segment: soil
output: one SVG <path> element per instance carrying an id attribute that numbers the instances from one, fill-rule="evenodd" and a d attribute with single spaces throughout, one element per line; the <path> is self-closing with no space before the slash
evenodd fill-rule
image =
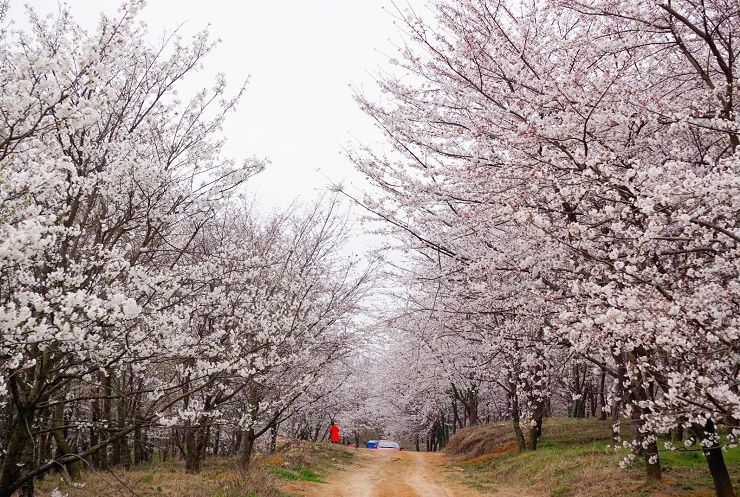
<path id="1" fill-rule="evenodd" d="M 306 497 L 484 497 L 484 495 L 446 477 L 446 469 L 441 455 L 437 453 L 402 451 L 390 451 L 359 449 L 355 463 L 335 472 L 324 484 L 305 484 L 290 490 Z M 512 489 L 508 491 L 501 489 L 494 494 L 486 493 L 490 497 L 522 497 L 521 489 Z"/>

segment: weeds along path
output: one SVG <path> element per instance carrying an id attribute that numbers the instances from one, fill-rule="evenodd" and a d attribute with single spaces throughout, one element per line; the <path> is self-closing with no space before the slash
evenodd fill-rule
<path id="1" fill-rule="evenodd" d="M 481 494 L 445 477 L 441 454 L 418 452 L 397 452 L 360 449 L 355 463 L 338 472 L 324 484 L 305 484 L 299 491 L 299 495 L 309 497 L 482 497 L 486 496 L 503 497 L 522 496 L 521 491 L 513 489 L 509 492 L 502 490 L 495 493 Z"/>

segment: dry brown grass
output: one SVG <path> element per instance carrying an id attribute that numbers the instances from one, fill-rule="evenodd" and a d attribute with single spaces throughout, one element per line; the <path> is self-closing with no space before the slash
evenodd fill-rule
<path id="1" fill-rule="evenodd" d="M 313 443 L 290 439 L 280 439 L 277 452 L 273 454 L 268 454 L 263 457 L 263 463 L 274 466 L 306 467 L 315 468 L 322 472 L 325 466 L 344 462 L 351 458 L 353 454 L 351 450 L 340 445 L 330 445 L 322 443 Z"/>
<path id="2" fill-rule="evenodd" d="M 452 436 L 445 450 L 446 454 L 452 457 L 461 457 L 472 458 L 500 451 L 501 448 L 515 444 L 516 440 L 511 425 L 503 423 L 492 424 L 475 426 L 462 429 Z"/>
<path id="3" fill-rule="evenodd" d="M 235 459 L 231 457 L 208 458 L 204 463 L 201 473 L 197 475 L 187 474 L 181 461 L 160 462 L 139 466 L 129 470 L 118 468 L 111 471 L 99 471 L 90 469 L 83 471 L 83 488 L 69 487 L 58 474 L 53 474 L 36 484 L 38 497 L 49 497 L 53 489 L 57 488 L 70 497 L 211 497 L 284 497 L 288 494 L 282 491 L 290 487 L 290 483 L 279 477 L 278 469 L 299 467 L 312 468 L 320 474 L 331 466 L 348 460 L 353 456 L 349 450 L 340 447 L 284 440 L 276 454 L 257 455 L 248 472 L 238 472 Z"/>
<path id="4" fill-rule="evenodd" d="M 463 457 L 467 458 L 505 452 L 502 448 L 509 447 L 516 443 L 514 432 L 511 422 L 502 422 L 465 428 L 457 432 L 450 440 L 445 450 L 446 454 L 451 457 Z M 560 445 L 580 445 L 609 439 L 611 435 L 611 423 L 594 419 L 575 420 L 545 419 L 543 431 L 547 439 Z"/>
<path id="5" fill-rule="evenodd" d="M 201 474 L 196 475 L 186 474 L 182 462 L 159 463 L 137 467 L 131 470 L 117 469 L 106 471 L 87 470 L 83 472 L 83 488 L 68 487 L 57 475 L 52 475 L 41 482 L 37 483 L 37 495 L 41 497 L 50 496 L 53 489 L 57 488 L 70 497 L 119 497 L 123 496 L 156 497 L 243 497 L 258 490 L 260 497 L 278 496 L 276 477 L 271 474 L 267 467 L 257 461 L 246 475 L 236 471 L 236 462 L 231 458 L 211 458 L 205 461 Z"/>
<path id="6" fill-rule="evenodd" d="M 478 455 L 472 457 L 468 457 L 458 461 L 458 462 L 463 463 L 480 463 L 506 453 L 512 452 L 517 450 L 518 448 L 516 443 L 510 443 L 510 444 L 500 447 L 488 452 Z"/>

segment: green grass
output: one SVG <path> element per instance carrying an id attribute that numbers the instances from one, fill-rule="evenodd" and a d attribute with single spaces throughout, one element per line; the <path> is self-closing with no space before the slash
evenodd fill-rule
<path id="1" fill-rule="evenodd" d="M 455 450 L 455 465 L 464 470 L 460 474 L 464 482 L 479 490 L 495 492 L 497 485 L 528 487 L 536 494 L 557 497 L 574 497 L 585 495 L 592 497 L 674 495 L 713 496 L 713 487 L 704 456 L 699 450 L 659 451 L 664 477 L 658 484 L 649 485 L 644 482 L 644 467 L 639 459 L 633 467 L 623 470 L 619 468 L 619 463 L 627 451 L 611 449 L 611 423 L 597 420 L 550 419 L 545 422 L 542 437 L 535 452 L 519 452 L 512 443 L 510 424 L 503 424 L 472 428 L 470 432 L 460 434 L 462 440 L 452 440 L 451 444 Z M 740 488 L 740 447 L 725 451 L 724 456 L 736 489 Z M 470 449 L 467 454 L 460 449 Z"/>
<path id="2" fill-rule="evenodd" d="M 275 474 L 285 479 L 292 480 L 299 480 L 320 483 L 326 483 L 323 477 L 311 468 L 303 467 L 294 467 L 292 468 L 277 468 L 274 470 Z"/>

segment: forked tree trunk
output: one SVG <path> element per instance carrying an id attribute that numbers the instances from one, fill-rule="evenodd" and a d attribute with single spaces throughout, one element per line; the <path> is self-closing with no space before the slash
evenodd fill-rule
<path id="1" fill-rule="evenodd" d="M 241 440 L 237 457 L 240 469 L 247 470 L 250 464 L 253 451 L 254 442 L 256 438 L 254 429 L 250 427 L 250 429 L 242 431 Z"/>
<path id="2" fill-rule="evenodd" d="M 183 440 L 185 463 L 186 473 L 191 474 L 198 474 L 201 469 L 201 452 L 200 447 L 202 435 L 201 436 L 202 427 L 197 425 L 188 425 L 183 428 Z"/>

